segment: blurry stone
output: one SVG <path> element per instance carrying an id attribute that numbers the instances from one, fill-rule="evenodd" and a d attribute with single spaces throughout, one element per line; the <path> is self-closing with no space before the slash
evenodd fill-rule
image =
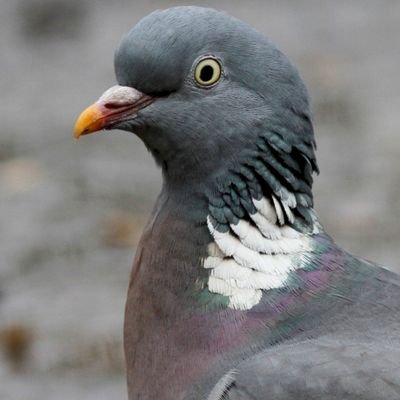
<path id="1" fill-rule="evenodd" d="M 19 261 L 19 268 L 21 273 L 26 274 L 34 271 L 36 267 L 43 265 L 46 261 L 54 255 L 54 249 L 47 244 L 43 246 L 34 246 L 22 255 Z"/>
<path id="2" fill-rule="evenodd" d="M 354 115 L 357 110 L 356 104 L 351 102 L 348 97 L 348 93 L 337 91 L 332 91 L 323 96 L 319 96 L 315 99 L 313 107 L 315 118 L 319 123 L 324 123 L 335 124 L 343 126 L 350 127 L 354 124 L 357 119 Z"/>
<path id="3" fill-rule="evenodd" d="M 340 76 L 340 67 L 339 65 L 341 61 L 338 57 L 332 54 L 319 54 L 307 58 L 311 61 L 307 67 L 313 74 L 315 79 L 324 85 L 323 90 L 330 89 L 334 89 L 343 85 L 343 82 Z"/>
<path id="4" fill-rule="evenodd" d="M 0 143 L 0 162 L 8 160 L 15 157 L 17 152 L 16 147 L 16 145 L 14 141 L 10 140 L 4 141 L 6 140 L 2 140 Z"/>
<path id="5" fill-rule="evenodd" d="M 0 163 L 0 187 L 2 191 L 6 191 L 12 193 L 26 192 L 33 188 L 40 180 L 42 173 L 38 163 L 31 159 L 17 158 Z"/>
<path id="6" fill-rule="evenodd" d="M 28 362 L 33 341 L 33 333 L 30 328 L 21 324 L 14 324 L 16 325 L 11 325 L 0 330 L 0 344 L 3 349 L 4 354 L 13 369 L 18 370 L 22 370 L 26 364 Z"/>
<path id="7" fill-rule="evenodd" d="M 107 373 L 124 373 L 125 366 L 122 341 L 110 338 L 97 338 L 85 348 L 83 346 L 80 350 L 80 356 L 85 368 L 92 366 L 93 369 L 102 370 Z"/>
<path id="8" fill-rule="evenodd" d="M 57 369 L 64 371 L 71 370 L 79 370 L 81 369 L 86 371 L 90 370 L 99 374 L 104 373 L 108 375 L 113 374 L 122 374 L 125 369 L 123 346 L 121 338 L 110 337 L 106 336 L 94 336 L 91 338 L 81 338 L 80 343 L 75 343 L 73 347 L 69 352 L 64 354 L 52 368 L 53 371 Z"/>
<path id="9" fill-rule="evenodd" d="M 87 15 L 86 5 L 84 1 L 68 0 L 70 1 L 58 0 L 23 0 L 20 5 L 18 11 L 20 19 L 21 31 L 25 39 L 33 41 L 46 41 L 50 40 L 74 38 L 79 36 Z"/>
<path id="10" fill-rule="evenodd" d="M 114 211 L 102 221 L 102 239 L 104 244 L 113 247 L 132 247 L 137 244 L 146 221 L 144 216 L 139 216 L 131 213 L 120 211 Z"/>
<path id="11" fill-rule="evenodd" d="M 357 101 L 352 101 L 351 89 L 347 87 L 346 82 L 342 75 L 341 64 L 344 60 L 339 59 L 339 57 L 333 54 L 312 54 L 302 59 L 302 63 L 313 81 L 312 100 L 312 108 L 315 119 L 318 123 L 335 124 L 348 127 L 353 125 L 358 117 L 358 110 Z"/>

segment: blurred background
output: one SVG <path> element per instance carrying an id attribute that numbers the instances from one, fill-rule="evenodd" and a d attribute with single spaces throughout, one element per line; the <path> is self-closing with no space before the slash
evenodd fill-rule
<path id="1" fill-rule="evenodd" d="M 75 118 L 106 89 L 114 84 L 113 53 L 122 35 L 140 19 L 154 9 L 189 3 L 184 1 L 86 0 L 15 0 L 0 2 L 1 59 L 0 160 L 0 400 L 126 399 L 122 343 L 123 311 L 129 273 L 138 237 L 160 187 L 160 174 L 141 142 L 133 135 L 121 132 L 104 133 L 75 142 L 71 136 Z M 315 184 L 316 208 L 327 231 L 347 250 L 400 271 L 400 134 L 399 130 L 400 88 L 399 72 L 400 2 L 396 0 L 338 0 L 334 2 L 316 0 L 220 1 L 198 1 L 197 5 L 211 6 L 228 12 L 248 22 L 267 34 L 298 66 L 311 93 L 321 173 Z"/>

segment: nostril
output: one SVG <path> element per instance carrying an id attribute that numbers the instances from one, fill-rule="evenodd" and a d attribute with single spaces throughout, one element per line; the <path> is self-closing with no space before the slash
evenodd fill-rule
<path id="1" fill-rule="evenodd" d="M 121 106 L 121 104 L 113 103 L 109 102 L 111 103 L 106 103 L 105 102 L 104 107 L 108 109 L 113 109 L 120 108 Z"/>

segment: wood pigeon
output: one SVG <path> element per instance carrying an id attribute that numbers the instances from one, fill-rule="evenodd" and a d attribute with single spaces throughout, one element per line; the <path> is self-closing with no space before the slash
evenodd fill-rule
<path id="1" fill-rule="evenodd" d="M 123 39 L 115 54 L 115 68 L 118 85 L 109 89 L 77 119 L 75 138 L 104 129 L 123 129 L 140 137 L 162 170 L 163 187 L 137 249 L 127 297 L 124 334 L 129 400 L 205 400 L 400 399 L 400 276 L 341 250 L 323 229 L 313 208 L 312 176 L 318 169 L 315 154 L 315 144 L 307 92 L 298 72 L 281 52 L 263 35 L 239 20 L 215 10 L 198 7 L 178 7 L 154 12 L 140 21 Z"/>

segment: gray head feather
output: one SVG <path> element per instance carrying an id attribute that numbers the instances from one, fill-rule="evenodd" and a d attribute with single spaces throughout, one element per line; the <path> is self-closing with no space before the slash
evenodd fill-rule
<path id="1" fill-rule="evenodd" d="M 182 184 L 206 185 L 225 180 L 228 171 L 237 171 L 246 164 L 246 168 L 263 176 L 269 191 L 283 193 L 286 189 L 279 190 L 279 185 L 288 186 L 292 193 L 297 191 L 304 205 L 311 206 L 312 200 L 311 196 L 312 172 L 317 169 L 314 151 L 314 140 L 307 91 L 297 71 L 285 56 L 263 35 L 248 25 L 226 14 L 210 9 L 195 7 L 177 7 L 161 11 L 157 11 L 144 18 L 124 37 L 115 56 L 115 68 L 118 81 L 121 85 L 131 86 L 145 93 L 160 96 L 152 105 L 142 110 L 136 120 L 122 123 L 119 127 L 134 132 L 141 137 L 163 169 L 166 181 Z M 210 88 L 199 87 L 194 80 L 194 68 L 199 59 L 210 54 L 222 62 L 223 75 L 218 84 Z M 257 165 L 269 165 L 268 172 L 258 171 Z"/>

